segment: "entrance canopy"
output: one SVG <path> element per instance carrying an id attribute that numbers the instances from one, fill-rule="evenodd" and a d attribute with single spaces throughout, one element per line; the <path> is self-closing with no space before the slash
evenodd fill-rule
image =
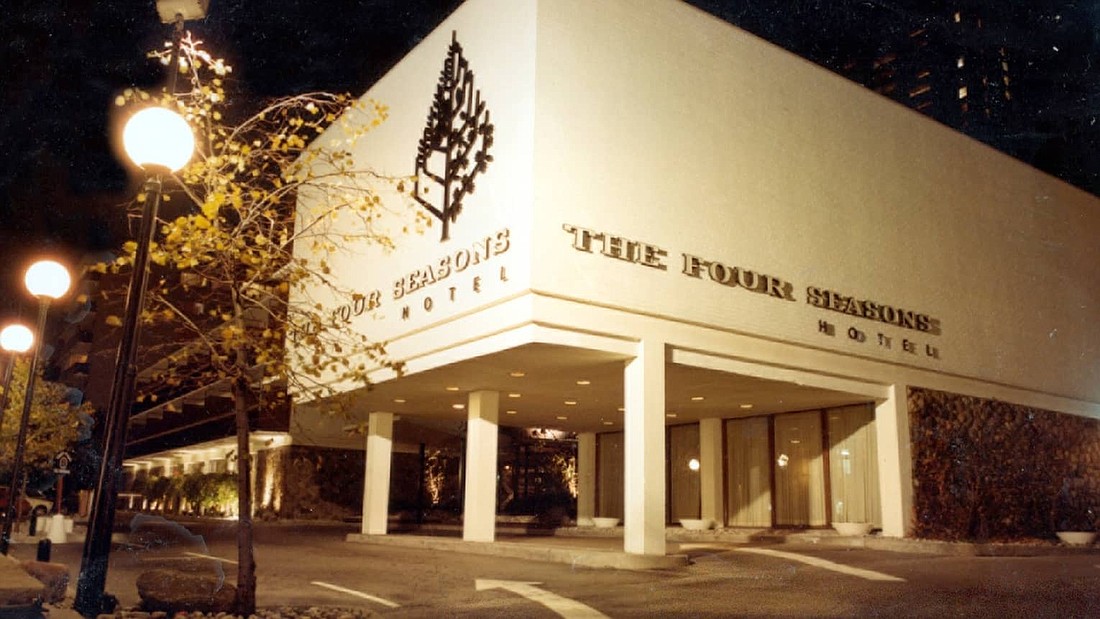
<path id="1" fill-rule="evenodd" d="M 398 420 L 431 425 L 465 422 L 468 393 L 491 390 L 500 393 L 500 425 L 558 430 L 569 433 L 622 431 L 623 427 L 624 389 L 623 371 L 628 357 L 618 353 L 544 343 L 529 343 L 514 348 L 444 365 L 374 385 L 370 388 L 344 393 L 338 409 L 346 412 L 347 422 L 366 419 L 370 412 L 392 412 Z M 665 425 L 696 423 L 703 418 L 732 418 L 844 406 L 885 397 L 885 390 L 868 384 L 851 382 L 853 392 L 798 383 L 807 377 L 794 371 L 755 365 L 682 350 L 670 350 L 666 369 Z M 324 402 L 304 408 L 324 409 Z M 771 374 L 777 378 L 763 378 L 759 374 Z"/>

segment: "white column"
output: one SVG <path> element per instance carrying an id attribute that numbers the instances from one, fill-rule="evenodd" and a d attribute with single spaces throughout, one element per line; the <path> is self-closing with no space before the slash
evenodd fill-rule
<path id="1" fill-rule="evenodd" d="M 577 464 L 577 517 L 578 523 L 588 518 L 591 525 L 590 519 L 595 516 L 596 496 L 596 433 L 578 433 Z"/>
<path id="2" fill-rule="evenodd" d="M 883 534 L 892 537 L 906 537 L 911 529 L 913 502 L 912 460 L 907 397 L 907 385 L 895 384 L 890 389 L 890 397 L 876 405 L 875 418 Z"/>
<path id="3" fill-rule="evenodd" d="M 392 452 L 393 426 L 393 413 L 375 412 L 369 415 L 368 424 L 368 435 L 366 441 L 366 454 L 362 530 L 362 534 L 381 535 L 387 534 L 389 493 Z"/>
<path id="4" fill-rule="evenodd" d="M 624 373 L 624 548 L 627 553 L 654 555 L 664 555 L 666 551 L 665 534 L 666 516 L 665 375 L 665 347 L 663 342 L 644 340 L 638 344 L 635 358 L 627 362 Z"/>
<path id="5" fill-rule="evenodd" d="M 478 391 L 469 393 L 465 469 L 466 473 L 464 503 L 463 540 L 490 542 L 495 539 L 495 527 L 496 511 L 499 393 L 495 391 Z"/>
<path id="6" fill-rule="evenodd" d="M 699 432 L 700 448 L 700 481 L 701 503 L 701 519 L 711 519 L 717 528 L 725 526 L 723 502 L 724 469 L 722 447 L 722 420 L 718 418 L 708 418 L 700 420 Z"/>

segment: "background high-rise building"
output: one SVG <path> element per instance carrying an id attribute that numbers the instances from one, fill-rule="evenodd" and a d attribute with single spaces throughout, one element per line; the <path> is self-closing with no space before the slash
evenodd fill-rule
<path id="1" fill-rule="evenodd" d="M 836 0 L 832 2 L 748 2 L 725 0 L 688 0 L 695 5 L 978 140 L 1095 194 L 1100 193 L 1100 157 L 1095 156 L 1100 137 L 1100 7 L 1099 3 L 1070 0 L 1037 0 L 1029 2 L 1000 2 L 989 0 Z"/>

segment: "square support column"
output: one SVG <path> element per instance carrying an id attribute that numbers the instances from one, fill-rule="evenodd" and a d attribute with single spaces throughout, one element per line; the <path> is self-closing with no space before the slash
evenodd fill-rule
<path id="1" fill-rule="evenodd" d="M 468 413 L 466 451 L 466 468 L 463 528 L 463 539 L 467 541 L 492 542 L 495 538 L 497 483 L 499 393 L 495 391 L 477 391 L 469 393 L 467 409 Z"/>
<path id="2" fill-rule="evenodd" d="M 390 477 L 392 456 L 393 426 L 393 413 L 375 412 L 369 415 L 368 424 L 368 435 L 366 441 L 366 456 L 363 507 L 362 534 L 383 535 L 387 533 Z"/>
<path id="3" fill-rule="evenodd" d="M 907 385 L 895 384 L 890 389 L 890 397 L 876 405 L 875 418 L 883 535 L 893 537 L 905 537 L 911 532 L 913 507 L 913 488 L 911 442 L 907 398 Z"/>
<path id="4" fill-rule="evenodd" d="M 624 378 L 624 549 L 628 554 L 665 555 L 666 498 L 665 391 L 665 346 L 663 342 L 644 340 L 637 345 L 637 355 L 625 365 Z"/>
<path id="5" fill-rule="evenodd" d="M 700 451 L 700 472 L 701 518 L 713 520 L 716 528 L 722 528 L 725 524 L 723 504 L 724 472 L 722 430 L 723 426 L 721 418 L 709 418 L 700 420 L 699 429 Z"/>
<path id="6" fill-rule="evenodd" d="M 596 502 L 596 433 L 579 433 L 578 437 L 577 458 L 577 518 L 578 522 L 588 519 L 591 525 L 590 521 L 596 514 L 595 510 Z"/>

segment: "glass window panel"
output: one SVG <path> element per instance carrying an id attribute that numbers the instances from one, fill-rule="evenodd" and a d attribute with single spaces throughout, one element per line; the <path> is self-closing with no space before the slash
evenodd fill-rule
<path id="1" fill-rule="evenodd" d="M 767 417 L 729 420 L 726 427 L 728 471 L 727 483 L 729 526 L 771 527 L 771 460 L 769 452 L 768 427 Z"/>
<path id="2" fill-rule="evenodd" d="M 823 526 L 827 524 L 825 510 L 822 431 L 820 410 L 807 412 L 777 415 L 775 419 L 775 452 L 776 524 L 784 526 Z"/>
<path id="3" fill-rule="evenodd" d="M 833 522 L 871 522 L 877 527 L 881 527 L 881 505 L 878 481 L 876 439 L 873 406 L 869 404 L 826 410 L 829 444 L 830 484 L 832 505 L 831 518 Z"/>
<path id="4" fill-rule="evenodd" d="M 670 512 L 672 523 L 682 518 L 699 518 L 701 509 L 699 458 L 699 426 L 695 424 L 674 426 L 669 429 L 670 487 Z M 692 469 L 692 460 L 696 468 Z"/>
<path id="5" fill-rule="evenodd" d="M 624 434 L 620 433 L 602 433 L 597 436 L 598 488 L 597 515 L 601 517 L 612 517 L 623 518 L 624 486 L 623 468 L 624 464 Z"/>

